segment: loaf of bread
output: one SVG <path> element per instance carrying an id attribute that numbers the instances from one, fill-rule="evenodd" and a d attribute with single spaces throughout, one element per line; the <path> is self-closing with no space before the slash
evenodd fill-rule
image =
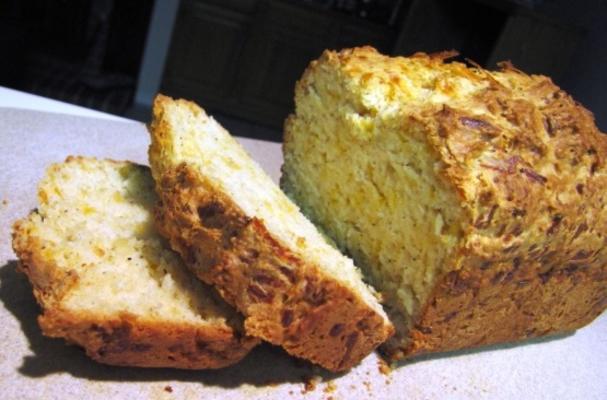
<path id="1" fill-rule="evenodd" d="M 215 286 L 226 300 L 244 314 L 246 333 L 284 347 L 290 354 L 307 359 L 333 371 L 345 370 L 356 364 L 393 333 L 393 328 L 371 289 L 363 283 L 360 273 L 351 260 L 330 245 L 234 139 L 199 107 L 193 103 L 159 95 L 154 101 L 149 157 L 161 204 L 158 210 L 158 227 L 197 275 L 206 282 Z"/>
<path id="2" fill-rule="evenodd" d="M 546 77 L 526 74 L 505 63 L 497 73 L 444 60 L 447 53 L 390 58 L 366 47 L 325 53 L 306 70 L 296 88 L 294 113 L 286 121 L 282 188 L 367 274 L 372 284 L 384 295 L 387 310 L 398 332 L 382 349 L 394 359 L 430 352 L 445 351 L 516 340 L 574 330 L 592 321 L 607 307 L 607 176 L 606 171 L 607 141 L 595 125 L 592 115 Z"/>
<path id="3" fill-rule="evenodd" d="M 218 368 L 234 363 L 246 355 L 259 340 L 243 335 L 242 318 L 218 297 L 213 289 L 201 283 L 185 267 L 180 259 L 154 229 L 152 208 L 157 201 L 149 168 L 130 163 L 71 157 L 64 163 L 51 165 L 39 186 L 39 207 L 26 218 L 15 223 L 13 234 L 13 247 L 20 260 L 20 267 L 27 274 L 43 312 L 38 321 L 45 335 L 62 338 L 85 348 L 88 355 L 99 362 L 116 365 L 186 368 Z"/>

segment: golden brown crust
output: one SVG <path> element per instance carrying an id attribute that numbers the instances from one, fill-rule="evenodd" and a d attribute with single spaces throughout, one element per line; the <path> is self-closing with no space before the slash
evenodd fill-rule
<path id="1" fill-rule="evenodd" d="M 353 366 L 393 333 L 392 327 L 386 324 L 385 320 L 347 288 L 321 272 L 318 267 L 299 258 L 273 238 L 260 220 L 246 217 L 231 200 L 216 190 L 195 170 L 182 163 L 177 169 L 166 171 L 156 186 L 162 201 L 157 213 L 158 227 L 197 275 L 206 282 L 214 285 L 228 302 L 234 305 L 244 314 L 247 333 L 284 347 L 289 353 L 308 359 L 330 370 L 341 371 Z"/>
<path id="2" fill-rule="evenodd" d="M 143 320 L 131 314 L 114 315 L 110 317 L 88 313 L 77 313 L 61 308 L 61 299 L 79 280 L 77 270 L 64 271 L 44 257 L 44 245 L 28 233 L 24 219 L 16 222 L 13 228 L 13 248 L 20 261 L 19 269 L 26 274 L 33 287 L 33 292 L 44 313 L 37 319 L 45 336 L 65 338 L 69 342 L 82 346 L 90 357 L 101 363 L 126 366 L 151 367 L 164 367 L 192 369 L 221 368 L 235 363 L 243 358 L 259 341 L 251 337 L 244 337 L 227 325 L 214 325 L 202 326 L 193 324 Z"/>
<path id="3" fill-rule="evenodd" d="M 566 268 L 553 268 L 554 264 L 546 264 L 543 269 L 538 268 L 543 256 L 538 253 L 535 259 L 521 260 L 515 257 L 513 262 L 504 261 L 494 265 L 482 260 L 469 260 L 470 267 L 445 275 L 437 285 L 409 333 L 408 337 L 390 341 L 381 348 L 389 358 L 398 359 L 433 352 L 450 351 L 561 333 L 577 329 L 589 323 L 601 313 L 607 305 L 605 285 L 607 270 L 604 265 L 599 268 L 591 268 L 582 261 L 570 263 Z M 486 269 L 478 272 L 479 265 Z"/>
<path id="4" fill-rule="evenodd" d="M 88 315 L 80 315 L 62 311 L 50 310 L 39 317 L 39 323 L 45 336 L 65 338 L 69 342 L 82 346 L 89 357 L 99 362 L 112 365 L 190 369 L 209 369 L 226 367 L 242 359 L 257 342 L 251 338 L 238 338 L 231 329 L 205 328 L 185 324 L 161 323 L 150 321 L 142 321 L 131 315 L 125 314 L 114 319 L 92 318 Z"/>
<path id="5" fill-rule="evenodd" d="M 470 207 L 473 216 L 467 237 L 458 254 L 451 261 L 452 270 L 440 280 L 416 321 L 404 353 L 409 356 L 426 352 L 443 351 L 516 340 L 574 330 L 588 324 L 607 307 L 607 256 L 604 250 L 607 238 L 607 217 L 602 193 L 607 184 L 603 163 L 607 152 L 606 139 L 597 129 L 589 112 L 574 101 L 547 78 L 531 78 L 515 70 L 516 88 L 498 87 L 478 95 L 494 113 L 481 119 L 465 111 L 445 107 L 434 116 L 439 126 L 431 125 L 432 138 L 446 165 L 444 172 Z M 476 161 L 485 173 L 475 183 L 480 190 L 470 193 L 471 167 Z M 498 125 L 488 121 L 498 116 L 505 118 Z M 479 135 L 465 134 L 471 130 L 481 131 Z M 479 161 L 483 154 L 492 154 Z"/>
<path id="6" fill-rule="evenodd" d="M 312 63 L 298 84 L 298 90 L 304 94 L 318 68 L 334 68 L 340 77 L 357 88 L 390 94 L 382 99 L 399 109 L 394 118 L 418 125 L 440 161 L 440 174 L 459 198 L 465 220 L 463 238 L 438 279 L 431 294 L 414 319 L 414 327 L 406 337 L 395 337 L 382 349 L 394 358 L 522 339 L 576 329 L 590 322 L 607 307 L 607 200 L 604 195 L 607 184 L 607 137 L 597 129 L 592 114 L 544 76 L 527 75 L 506 62 L 499 73 L 454 63 L 445 63 L 443 58 L 419 53 L 410 58 L 386 57 L 367 47 L 335 52 L 325 52 L 321 59 Z M 363 109 L 360 114 L 375 115 Z M 292 133 L 287 129 L 286 142 Z"/>

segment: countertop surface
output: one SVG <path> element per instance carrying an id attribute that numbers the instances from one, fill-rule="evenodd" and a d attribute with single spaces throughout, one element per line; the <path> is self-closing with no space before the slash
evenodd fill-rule
<path id="1" fill-rule="evenodd" d="M 0 108 L 9 108 L 24 109 L 71 115 L 97 118 L 118 121 L 128 122 L 128 120 L 122 117 L 95 110 L 80 106 L 40 96 L 1 86 L 0 87 Z"/>
<path id="2" fill-rule="evenodd" d="M 326 399 L 378 398 L 393 399 L 607 399 L 607 314 L 602 315 L 590 325 L 569 335 L 529 342 L 420 358 L 399 364 L 390 374 L 381 374 L 379 358 L 373 353 L 349 373 L 336 375 L 291 358 L 278 348 L 264 345 L 257 348 L 238 365 L 215 371 L 184 371 L 165 369 L 143 369 L 105 366 L 89 360 L 79 348 L 65 345 L 63 341 L 42 336 L 35 320 L 39 312 L 26 278 L 16 271 L 16 258 L 10 247 L 10 228 L 13 221 L 26 215 L 36 204 L 37 183 L 50 163 L 63 161 L 68 155 L 84 155 L 147 163 L 148 136 L 143 124 L 115 118 L 100 119 L 7 108 L 0 101 L 0 147 L 3 152 L 0 171 L 0 342 L 0 399 L 60 399 L 85 398 L 89 400 L 113 398 L 146 399 L 213 399 L 289 399 L 293 398 Z M 239 140 L 276 182 L 279 177 L 282 159 L 279 144 L 243 139 Z M 60 108 L 46 111 L 62 112 Z"/>

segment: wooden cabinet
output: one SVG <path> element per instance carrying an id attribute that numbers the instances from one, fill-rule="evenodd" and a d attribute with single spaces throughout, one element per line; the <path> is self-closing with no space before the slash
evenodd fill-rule
<path id="1" fill-rule="evenodd" d="M 469 0 L 458 2 L 447 0 L 395 0 L 390 3 L 397 5 L 390 19 L 394 25 L 373 23 L 354 16 L 313 6 L 314 1 L 276 0 L 182 0 L 173 36 L 161 89 L 166 94 L 194 99 L 210 111 L 236 117 L 275 128 L 281 133 L 284 119 L 293 109 L 293 92 L 295 83 L 311 60 L 316 59 L 324 49 L 335 49 L 363 45 L 372 45 L 387 54 L 407 55 L 419 51 L 431 52 L 454 48 L 460 51 L 463 56 L 494 69 L 496 61 L 509 59 L 522 69 L 532 72 L 548 74 L 557 80 L 565 71 L 581 37 L 580 32 L 536 14 L 533 0 Z M 280 133 L 270 139 L 280 140 Z"/>
<path id="2" fill-rule="evenodd" d="M 335 49 L 352 46 L 370 44 L 386 52 L 390 51 L 395 33 L 391 28 L 353 19 L 346 16 L 316 9 L 297 2 L 283 1 L 211 2 L 191 0 L 183 0 L 174 31 L 162 85 L 162 91 L 171 95 L 194 99 L 210 111 L 228 114 L 266 125 L 281 128 L 285 118 L 293 109 L 293 91 L 295 83 L 310 61 L 318 57 L 324 49 Z"/>
<path id="3" fill-rule="evenodd" d="M 229 108 L 228 100 L 233 99 L 238 87 L 235 77 L 240 69 L 241 55 L 249 30 L 249 18 L 244 14 L 225 8 L 208 5 L 202 2 L 192 1 L 183 1 L 174 30 L 162 84 L 162 90 L 166 93 L 190 98 L 200 101 L 205 107 L 221 109 L 224 105 Z"/>

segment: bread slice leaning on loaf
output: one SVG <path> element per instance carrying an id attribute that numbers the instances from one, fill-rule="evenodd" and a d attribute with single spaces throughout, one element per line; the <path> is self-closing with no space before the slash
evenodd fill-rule
<path id="1" fill-rule="evenodd" d="M 220 368 L 240 361 L 259 340 L 244 336 L 241 317 L 218 297 L 214 289 L 203 284 L 191 274 L 154 228 L 152 209 L 157 201 L 149 168 L 126 162 L 106 161 L 89 158 L 69 157 L 66 162 L 50 166 L 39 186 L 39 207 L 26 218 L 15 223 L 13 233 L 13 247 L 20 260 L 20 268 L 27 274 L 43 312 L 38 321 L 45 335 L 63 338 L 84 348 L 90 357 L 102 363 L 127 366 L 189 368 Z"/>
<path id="2" fill-rule="evenodd" d="M 302 208 L 368 275 L 372 284 L 382 293 L 398 333 L 382 349 L 395 358 L 522 339 L 573 330 L 593 321 L 607 306 L 607 215 L 605 192 L 607 185 L 607 139 L 595 126 L 592 115 L 544 76 L 529 76 L 507 65 L 497 73 L 444 60 L 445 54 L 390 58 L 369 47 L 327 52 L 311 64 L 296 86 L 295 113 L 286 121 L 282 187 Z"/>
<path id="3" fill-rule="evenodd" d="M 158 211 L 158 227 L 191 268 L 202 280 L 215 286 L 226 300 L 244 314 L 247 333 L 283 347 L 291 354 L 307 359 L 333 371 L 345 370 L 356 364 L 393 333 L 393 328 L 370 288 L 364 284 L 358 270 L 351 261 L 330 245 L 234 139 L 199 107 L 191 102 L 173 99 L 160 95 L 155 100 L 150 131 L 152 139 L 149 156 L 161 204 Z"/>

